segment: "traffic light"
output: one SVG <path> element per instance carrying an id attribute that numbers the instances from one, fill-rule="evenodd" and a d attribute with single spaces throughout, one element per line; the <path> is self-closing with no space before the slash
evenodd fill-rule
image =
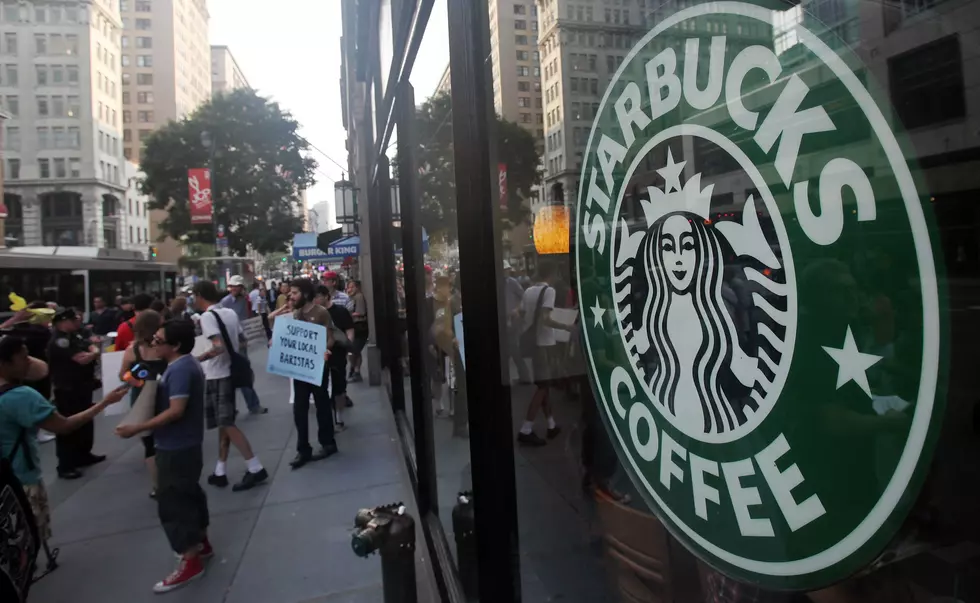
<path id="1" fill-rule="evenodd" d="M 158 248 L 155 246 L 151 246 L 149 249 L 149 254 L 151 259 L 154 259 L 158 257 Z"/>
<path id="2" fill-rule="evenodd" d="M 287 262 L 287 257 L 282 257 L 281 259 L 281 263 L 282 261 L 283 263 Z"/>

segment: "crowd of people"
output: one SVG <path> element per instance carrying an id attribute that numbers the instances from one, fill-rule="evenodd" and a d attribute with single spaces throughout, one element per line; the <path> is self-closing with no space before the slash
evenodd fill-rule
<path id="1" fill-rule="evenodd" d="M 40 467 L 41 429 L 55 436 L 58 478 L 72 480 L 82 477 L 84 469 L 107 459 L 94 451 L 94 418 L 107 407 L 128 397 L 134 409 L 114 430 L 120 438 L 140 437 L 151 486 L 149 496 L 156 500 L 160 522 L 179 561 L 176 570 L 153 586 L 157 593 L 167 592 L 202 576 L 213 550 L 208 537 L 209 514 L 207 496 L 200 483 L 204 468 L 203 442 L 205 431 L 217 431 L 218 455 L 207 485 L 244 492 L 270 479 L 244 432 L 237 425 L 236 391 L 240 390 L 251 415 L 267 414 L 254 388 L 244 324 L 247 319 L 260 316 L 267 341 L 271 341 L 275 320 L 281 316 L 325 326 L 328 347 L 320 386 L 293 379 L 293 413 L 297 434 L 297 452 L 290 464 L 293 470 L 338 453 L 335 433 L 344 429 L 343 412 L 354 404 L 347 394 L 347 382 L 361 380 L 361 354 L 368 338 L 366 301 L 356 280 L 344 287 L 340 275 L 328 271 L 319 282 L 304 278 L 272 285 L 256 282 L 248 292 L 242 276 L 230 277 L 226 293 L 209 281 L 199 281 L 167 304 L 146 293 L 111 300 L 96 296 L 88 321 L 74 308 L 54 308 L 43 302 L 30 303 L 0 326 L 0 457 L 10 460 L 10 466 L 30 505 L 43 542 L 51 537 L 50 509 Z M 102 389 L 97 369 L 104 348 L 123 352 L 119 378 L 123 385 L 108 392 L 93 405 L 93 394 Z M 231 485 L 226 464 L 232 447 L 244 458 L 246 472 Z M 315 404 L 317 450 L 309 441 L 310 397 Z M 137 406 L 146 406 L 146 414 L 137 412 Z"/>

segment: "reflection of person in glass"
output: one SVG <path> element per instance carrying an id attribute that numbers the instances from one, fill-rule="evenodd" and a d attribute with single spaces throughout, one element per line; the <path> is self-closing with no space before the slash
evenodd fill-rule
<path id="1" fill-rule="evenodd" d="M 653 224 L 647 233 L 642 251 L 649 294 L 643 310 L 643 322 L 652 344 L 660 353 L 659 364 L 650 378 L 651 389 L 685 430 L 718 433 L 730 430 L 745 421 L 744 415 L 731 401 L 722 387 L 723 373 L 735 363 L 752 361 L 739 345 L 736 329 L 722 297 L 723 257 L 719 233 L 698 216 L 687 212 L 676 212 L 665 216 Z"/>

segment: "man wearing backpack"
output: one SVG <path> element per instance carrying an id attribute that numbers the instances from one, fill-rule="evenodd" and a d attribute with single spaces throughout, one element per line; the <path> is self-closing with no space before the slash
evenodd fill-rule
<path id="1" fill-rule="evenodd" d="M 251 489 L 268 478 L 268 473 L 254 454 L 246 435 L 236 426 L 235 389 L 232 377 L 233 355 L 238 355 L 239 345 L 240 324 L 234 310 L 223 307 L 219 304 L 221 298 L 213 282 L 201 280 L 194 286 L 195 306 L 200 312 L 200 326 L 203 335 L 211 341 L 212 348 L 198 357 L 205 375 L 205 416 L 207 429 L 219 429 L 219 457 L 214 472 L 207 480 L 210 485 L 223 488 L 229 483 L 226 473 L 226 465 L 231 443 L 241 453 L 246 462 L 247 472 L 241 481 L 232 487 L 235 492 Z"/>
<path id="2" fill-rule="evenodd" d="M 543 409 L 547 420 L 547 438 L 552 439 L 558 435 L 560 430 L 553 417 L 549 400 L 555 372 L 554 361 L 556 343 L 555 328 L 570 331 L 571 327 L 551 319 L 551 312 L 555 306 L 556 291 L 553 284 L 557 281 L 555 267 L 549 262 L 542 262 L 539 266 L 538 282 L 524 292 L 521 307 L 524 328 L 521 337 L 522 356 L 531 357 L 534 383 L 536 388 L 528 407 L 524 422 L 517 437 L 519 443 L 531 446 L 543 446 L 548 442 L 533 431 L 535 419 L 539 409 Z"/>

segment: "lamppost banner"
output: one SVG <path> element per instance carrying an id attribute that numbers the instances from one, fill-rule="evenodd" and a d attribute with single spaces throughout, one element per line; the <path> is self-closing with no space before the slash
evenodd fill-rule
<path id="1" fill-rule="evenodd" d="M 191 224 L 208 224 L 212 222 L 212 212 L 213 212 L 210 169 L 204 168 L 194 168 L 188 170 L 189 201 Z"/>

